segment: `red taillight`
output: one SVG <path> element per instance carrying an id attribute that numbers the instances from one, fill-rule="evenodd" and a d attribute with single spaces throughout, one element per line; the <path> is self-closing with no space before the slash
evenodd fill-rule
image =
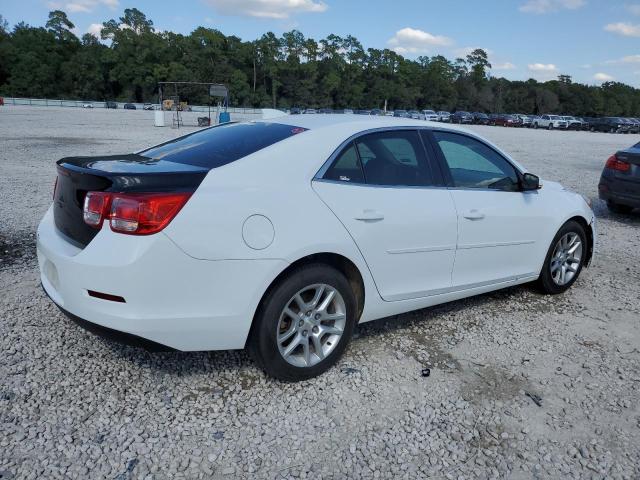
<path id="1" fill-rule="evenodd" d="M 121 233 L 137 235 L 147 235 L 157 233 L 167 226 L 180 210 L 191 196 L 191 192 L 171 193 L 137 193 L 127 194 L 96 192 L 89 192 L 85 200 L 84 218 L 86 223 L 97 228 L 101 227 L 103 220 L 109 221 L 112 231 Z"/>
<path id="2" fill-rule="evenodd" d="M 608 158 L 604 168 L 607 168 L 622 172 L 629 172 L 631 167 L 630 163 L 623 161 L 618 159 L 615 154 Z"/>
<path id="3" fill-rule="evenodd" d="M 83 218 L 86 224 L 98 229 L 102 227 L 103 220 L 108 217 L 111 195 L 110 193 L 100 192 L 88 192 L 85 197 L 83 209 Z"/>

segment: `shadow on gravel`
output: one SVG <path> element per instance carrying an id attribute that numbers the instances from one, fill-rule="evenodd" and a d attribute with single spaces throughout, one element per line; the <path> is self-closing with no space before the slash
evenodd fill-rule
<path id="1" fill-rule="evenodd" d="M 35 238 L 35 234 L 28 234 L 18 237 L 9 237 L 1 233 L 0 234 L 0 271 L 13 265 L 27 262 L 35 258 L 36 254 Z"/>
<path id="2" fill-rule="evenodd" d="M 636 225 L 640 224 L 640 209 L 635 209 L 630 213 L 626 214 L 614 213 L 609 210 L 604 201 L 600 200 L 595 200 L 593 203 L 592 209 L 598 219 L 608 219 L 622 224 L 631 225 Z"/>
<path id="3" fill-rule="evenodd" d="M 541 294 L 530 284 L 526 284 L 400 315 L 390 317 L 359 325 L 354 333 L 353 347 L 357 348 L 359 343 L 368 339 L 378 339 L 382 344 L 384 335 L 397 335 L 404 336 L 422 345 L 426 345 L 432 353 L 430 363 L 435 366 L 440 365 L 452 370 L 459 370 L 458 362 L 439 346 L 451 332 L 439 325 L 433 325 L 440 315 L 456 313 L 474 307 L 486 308 L 486 314 L 499 313 L 502 302 L 509 302 L 516 309 L 518 304 L 533 314 L 549 311 L 552 307 L 545 300 L 546 296 Z M 176 352 L 150 352 L 138 347 L 123 345 L 114 341 L 93 336 L 96 340 L 100 340 L 114 357 L 118 357 L 134 364 L 140 368 L 152 370 L 166 374 L 180 376 L 228 372 L 237 375 L 242 388 L 249 388 L 255 379 L 257 371 L 249 355 L 244 351 Z M 416 326 L 422 326 L 425 330 L 415 332 Z"/>

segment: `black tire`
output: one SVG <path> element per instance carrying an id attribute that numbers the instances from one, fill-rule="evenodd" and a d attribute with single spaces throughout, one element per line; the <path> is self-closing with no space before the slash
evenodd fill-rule
<path id="1" fill-rule="evenodd" d="M 345 351 L 357 322 L 357 306 L 356 299 L 348 280 L 341 272 L 330 266 L 323 264 L 309 264 L 301 267 L 293 271 L 270 289 L 261 303 L 256 315 L 248 343 L 249 352 L 257 364 L 269 375 L 280 380 L 290 382 L 299 381 L 315 377 L 323 373 L 335 364 Z M 278 347 L 277 336 L 278 324 L 283 310 L 296 293 L 308 286 L 316 284 L 326 284 L 338 291 L 344 301 L 346 313 L 346 321 L 342 335 L 333 349 L 325 358 L 314 365 L 307 367 L 300 367 L 293 365 L 285 360 Z"/>
<path id="2" fill-rule="evenodd" d="M 538 123 L 536 123 L 538 122 L 534 123 L 533 127 L 534 129 L 538 129 Z"/>
<path id="3" fill-rule="evenodd" d="M 549 248 L 538 280 L 538 284 L 542 291 L 547 294 L 559 294 L 564 292 L 572 286 L 578 278 L 584 265 L 588 250 L 587 238 L 585 230 L 578 222 L 571 220 L 564 224 L 559 230 L 553 239 Z M 566 283 L 562 285 L 556 283 L 551 274 L 551 259 L 557 242 L 568 233 L 576 233 L 579 237 L 583 247 L 582 256 L 576 271 L 574 277 Z"/>
<path id="4" fill-rule="evenodd" d="M 552 123 L 549 123 L 548 128 L 548 130 L 552 130 L 554 128 Z"/>
<path id="5" fill-rule="evenodd" d="M 633 208 L 633 207 L 626 205 L 619 204 L 610 200 L 608 201 L 607 202 L 607 208 L 612 212 L 618 214 L 627 214 L 632 212 Z"/>

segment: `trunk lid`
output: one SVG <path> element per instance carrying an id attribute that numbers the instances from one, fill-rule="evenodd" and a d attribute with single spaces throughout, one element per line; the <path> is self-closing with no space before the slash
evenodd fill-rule
<path id="1" fill-rule="evenodd" d="M 623 189 L 623 193 L 627 193 L 635 195 L 638 195 L 638 184 L 640 184 L 640 144 L 617 152 L 616 157 L 621 161 L 631 164 L 631 168 L 629 172 L 623 172 L 615 171 L 614 175 L 616 179 L 622 181 L 624 186 Z"/>
<path id="2" fill-rule="evenodd" d="M 197 188 L 208 172 L 207 168 L 146 157 L 137 154 L 91 157 L 68 157 L 57 161 L 57 181 L 54 196 L 54 218 L 57 229 L 72 243 L 83 249 L 97 234 L 98 230 L 86 224 L 83 219 L 83 205 L 86 194 L 90 191 L 131 192 L 156 192 L 193 191 Z"/>

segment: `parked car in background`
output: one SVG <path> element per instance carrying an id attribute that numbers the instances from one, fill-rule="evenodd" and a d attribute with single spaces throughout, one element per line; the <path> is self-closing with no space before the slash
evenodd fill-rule
<path id="1" fill-rule="evenodd" d="M 58 160 L 54 200 L 38 227 L 36 247 L 41 284 L 54 303 L 83 326 L 99 332 L 185 351 L 248 349 L 258 366 L 277 379 L 296 381 L 318 376 L 340 360 L 357 324 L 534 281 L 549 295 L 568 291 L 591 261 L 596 218 L 583 197 L 554 182 L 540 179 L 488 141 L 472 133 L 408 119 L 369 118 L 367 122 L 345 115 L 298 115 L 222 125 L 198 131 L 131 154 L 69 157 Z M 301 228 L 300 218 L 313 218 L 313 228 Z"/>
<path id="2" fill-rule="evenodd" d="M 488 115 L 484 113 L 480 112 L 475 112 L 471 115 L 473 115 L 473 123 L 479 125 L 489 125 L 490 121 L 490 119 Z"/>
<path id="3" fill-rule="evenodd" d="M 617 117 L 602 117 L 593 119 L 590 123 L 590 131 L 595 132 L 622 133 L 626 133 L 624 132 L 629 130 L 627 124 Z"/>
<path id="4" fill-rule="evenodd" d="M 439 122 L 449 123 L 451 115 L 450 112 L 444 111 L 438 111 L 437 113 Z"/>
<path id="5" fill-rule="evenodd" d="M 538 119 L 534 120 L 533 125 L 534 129 L 541 128 L 545 128 L 550 130 L 555 129 L 567 129 L 568 125 L 567 121 L 563 120 L 560 116 L 556 115 L 545 114 Z"/>
<path id="6" fill-rule="evenodd" d="M 472 124 L 473 122 L 473 115 L 470 113 L 466 111 L 457 111 L 452 115 L 451 116 L 451 123 L 464 124 Z"/>
<path id="7" fill-rule="evenodd" d="M 561 118 L 567 122 L 567 129 L 572 130 L 582 130 L 583 124 L 582 120 L 576 117 L 570 116 L 561 116 Z"/>
<path id="8" fill-rule="evenodd" d="M 365 109 L 363 110 L 355 110 L 354 112 L 355 114 L 364 115 L 371 115 L 371 110 Z"/>
<path id="9" fill-rule="evenodd" d="M 531 125 L 532 120 L 530 116 L 522 114 L 516 114 L 515 116 L 519 119 L 520 123 L 519 127 L 520 126 L 525 127 L 530 127 Z"/>
<path id="10" fill-rule="evenodd" d="M 416 110 L 411 110 L 407 113 L 409 113 L 410 118 L 418 120 L 424 120 L 425 118 L 423 113 Z"/>
<path id="11" fill-rule="evenodd" d="M 636 118 L 628 118 L 627 120 L 632 123 L 631 124 L 629 129 L 629 133 L 636 133 L 634 134 L 640 133 L 640 119 Z"/>
<path id="12" fill-rule="evenodd" d="M 354 113 L 353 109 L 346 108 L 344 109 L 343 109 L 342 113 L 347 114 L 352 114 Z"/>
<path id="13" fill-rule="evenodd" d="M 580 119 L 582 123 L 581 130 L 589 130 L 591 122 L 594 120 L 592 117 L 575 117 Z"/>
<path id="14" fill-rule="evenodd" d="M 533 128 L 533 125 L 535 121 L 540 119 L 540 116 L 538 115 L 529 115 L 530 123 L 530 124 L 526 126 L 529 128 Z"/>
<path id="15" fill-rule="evenodd" d="M 434 110 L 430 110 L 426 109 L 428 110 L 423 110 L 422 112 L 424 116 L 424 120 L 429 121 L 435 121 L 433 122 L 439 121 L 439 116 Z"/>
<path id="16" fill-rule="evenodd" d="M 512 115 L 508 114 L 496 114 L 491 117 L 490 121 L 491 125 L 498 126 L 508 127 L 512 127 L 516 126 L 518 120 Z"/>
<path id="17" fill-rule="evenodd" d="M 291 107 L 289 112 L 291 115 L 295 115 L 300 114 L 302 113 L 302 109 L 298 107 Z"/>
<path id="18" fill-rule="evenodd" d="M 105 108 L 110 109 L 116 109 L 118 108 L 118 104 L 116 102 L 112 101 L 108 101 L 106 102 L 105 103 Z"/>
<path id="19" fill-rule="evenodd" d="M 145 103 L 143 106 L 143 110 L 148 110 L 146 111 L 155 110 L 155 105 L 154 105 L 150 103 Z"/>
<path id="20" fill-rule="evenodd" d="M 621 118 L 621 120 L 625 123 L 626 127 L 626 131 L 623 133 L 629 133 L 634 134 L 639 133 L 640 129 L 638 123 L 632 118 Z"/>
<path id="21" fill-rule="evenodd" d="M 305 109 L 303 113 L 306 114 L 316 114 L 317 112 L 317 110 L 313 108 L 307 108 L 309 109 Z"/>
<path id="22" fill-rule="evenodd" d="M 394 117 L 403 118 L 410 118 L 410 114 L 405 110 L 394 110 Z"/>
<path id="23" fill-rule="evenodd" d="M 131 103 L 128 103 L 124 104 L 123 108 L 129 110 L 136 110 L 136 105 L 135 105 Z"/>
<path id="24" fill-rule="evenodd" d="M 630 148 L 618 151 L 608 159 L 603 170 L 598 187 L 599 197 L 606 201 L 608 208 L 615 213 L 629 213 L 634 208 L 640 208 L 640 142 Z"/>
<path id="25" fill-rule="evenodd" d="M 82 108 L 90 109 L 94 108 L 93 104 L 89 103 L 83 103 L 82 106 Z"/>

